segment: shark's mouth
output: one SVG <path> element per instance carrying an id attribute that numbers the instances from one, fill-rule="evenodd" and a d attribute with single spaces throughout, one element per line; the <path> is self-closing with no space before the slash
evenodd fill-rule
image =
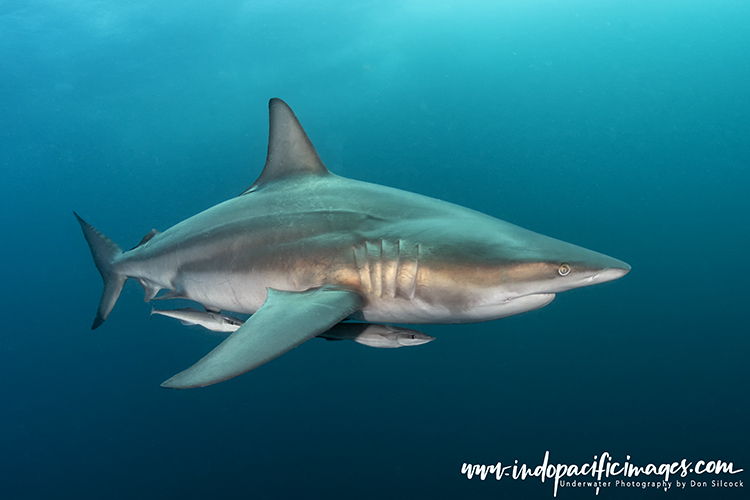
<path id="1" fill-rule="evenodd" d="M 532 294 L 522 295 L 506 298 L 500 305 L 514 303 L 518 303 L 518 301 L 525 302 L 529 302 L 540 301 L 545 303 L 542 305 L 545 305 L 552 301 L 555 297 L 557 293 L 536 293 Z"/>
<path id="2" fill-rule="evenodd" d="M 503 318 L 524 312 L 529 311 L 543 307 L 550 303 L 555 297 L 555 293 L 531 293 L 527 295 L 521 295 L 507 298 L 501 302 L 487 303 L 475 308 L 474 321 L 489 321 L 494 319 Z"/>
<path id="3" fill-rule="evenodd" d="M 508 298 L 499 303 L 493 304 L 486 304 L 480 307 L 483 315 L 491 316 L 489 319 L 496 319 L 513 315 L 543 307 L 550 303 L 555 297 L 556 293 L 536 293 Z"/>

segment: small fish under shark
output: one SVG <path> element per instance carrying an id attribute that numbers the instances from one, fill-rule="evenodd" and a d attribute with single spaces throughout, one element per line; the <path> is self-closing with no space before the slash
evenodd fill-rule
<path id="1" fill-rule="evenodd" d="M 540 308 L 550 303 L 559 292 L 620 279 L 631 267 L 621 260 L 522 228 L 501 220 L 451 203 L 410 192 L 340 177 L 327 169 L 291 108 L 279 98 L 269 101 L 270 129 L 266 162 L 258 179 L 237 197 L 223 202 L 185 220 L 163 232 L 151 229 L 136 247 L 126 251 L 75 213 L 105 287 L 91 329 L 99 328 L 109 316 L 127 279 L 135 279 L 144 288 L 144 300 L 187 299 L 202 305 L 208 311 L 253 315 L 224 341 L 196 363 L 162 383 L 163 387 L 179 389 L 208 386 L 248 372 L 332 328 L 345 319 L 392 324 L 451 324 L 489 321 Z M 421 174 L 434 177 L 435 172 L 427 170 Z M 456 167 L 452 175 L 463 175 Z"/>
<path id="2" fill-rule="evenodd" d="M 335 325 L 327 331 L 317 336 L 330 341 L 350 340 L 366 346 L 378 348 L 395 348 L 420 345 L 430 342 L 435 338 L 419 331 L 391 325 L 370 323 L 348 322 L 343 322 Z M 230 333 L 236 331 L 245 322 L 237 318 L 217 313 L 190 308 L 163 310 L 152 308 L 151 315 L 158 314 L 176 319 L 186 326 L 196 325 L 217 333 Z"/>

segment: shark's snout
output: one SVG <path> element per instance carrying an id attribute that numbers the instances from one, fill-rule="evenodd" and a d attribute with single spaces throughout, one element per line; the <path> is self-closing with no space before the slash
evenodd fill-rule
<path id="1" fill-rule="evenodd" d="M 624 276 L 630 271 L 631 267 L 627 264 L 623 262 L 619 261 L 618 265 L 604 269 L 592 277 L 592 281 L 596 283 L 602 283 L 618 279 Z"/>

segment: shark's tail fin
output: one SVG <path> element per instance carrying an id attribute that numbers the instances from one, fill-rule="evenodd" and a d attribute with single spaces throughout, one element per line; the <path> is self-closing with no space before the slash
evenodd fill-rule
<path id="1" fill-rule="evenodd" d="M 85 238 L 89 245 L 95 264 L 101 275 L 104 282 L 104 288 L 97 313 L 92 326 L 92 330 L 97 328 L 105 321 L 115 304 L 128 277 L 123 274 L 116 272 L 114 264 L 117 258 L 123 253 L 121 248 L 115 243 L 95 228 L 89 224 L 74 212 L 77 219 L 81 226 Z"/>

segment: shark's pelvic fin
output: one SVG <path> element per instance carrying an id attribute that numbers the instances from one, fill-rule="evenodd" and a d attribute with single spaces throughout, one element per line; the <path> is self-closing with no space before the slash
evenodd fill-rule
<path id="1" fill-rule="evenodd" d="M 267 159 L 263 170 L 256 182 L 241 194 L 252 192 L 270 182 L 287 176 L 304 174 L 313 175 L 323 175 L 330 174 L 291 108 L 282 99 L 274 98 L 269 101 L 270 130 Z"/>
<path id="2" fill-rule="evenodd" d="M 120 247 L 102 233 L 82 219 L 78 214 L 74 212 L 75 216 L 80 224 L 85 238 L 90 248 L 95 264 L 101 275 L 104 283 L 104 288 L 96 316 L 92 326 L 92 330 L 97 328 L 105 321 L 115 304 L 128 277 L 123 274 L 117 273 L 114 268 L 115 261 L 123 253 Z"/>
<path id="3" fill-rule="evenodd" d="M 273 359 L 330 328 L 361 307 L 364 299 L 356 292 L 336 286 L 325 286 L 302 292 L 288 292 L 269 289 L 266 301 L 257 312 L 217 347 L 191 367 L 164 382 L 161 386 L 169 388 L 189 388 L 206 386 L 229 379 L 253 369 Z"/>
<path id="4" fill-rule="evenodd" d="M 161 289 L 158 285 L 153 283 L 148 280 L 144 279 L 138 279 L 138 281 L 144 289 L 144 301 L 148 302 L 154 299 L 157 294 Z"/>

